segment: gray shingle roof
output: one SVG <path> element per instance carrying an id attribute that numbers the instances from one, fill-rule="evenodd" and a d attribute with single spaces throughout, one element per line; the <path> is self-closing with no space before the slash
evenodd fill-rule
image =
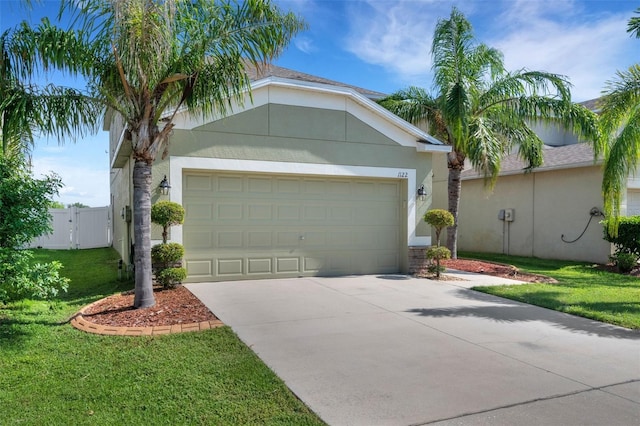
<path id="1" fill-rule="evenodd" d="M 594 112 L 599 112 L 599 103 L 601 99 L 602 98 L 595 98 L 597 99 L 586 100 L 588 101 L 580 102 L 579 104 Z"/>
<path id="2" fill-rule="evenodd" d="M 537 168 L 533 171 L 542 171 L 548 169 L 583 167 L 594 165 L 594 153 L 590 144 L 586 143 L 578 143 L 569 145 L 555 147 L 546 145 L 544 146 L 543 155 L 544 160 L 543 165 Z M 518 156 L 516 153 L 509 155 L 502 160 L 500 175 L 516 174 L 524 172 L 526 165 Z M 482 174 L 473 169 L 468 169 L 462 172 L 462 179 L 470 179 L 481 178 Z"/>
<path id="3" fill-rule="evenodd" d="M 386 96 L 384 93 L 382 93 L 343 83 L 300 72 L 271 64 L 261 68 L 259 73 L 254 67 L 247 65 L 246 68 L 247 73 L 252 81 L 256 81 L 268 77 L 273 77 L 296 80 L 307 82 L 324 84 L 334 86 L 350 88 L 367 97 L 374 100 L 380 99 Z"/>

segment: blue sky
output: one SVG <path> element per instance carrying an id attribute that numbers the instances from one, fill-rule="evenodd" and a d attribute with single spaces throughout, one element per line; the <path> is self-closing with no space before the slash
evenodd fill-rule
<path id="1" fill-rule="evenodd" d="M 411 85 L 430 88 L 432 80 L 430 50 L 431 38 L 436 20 L 448 16 L 453 5 L 457 6 L 473 25 L 477 40 L 503 51 L 506 67 L 511 70 L 523 68 L 559 73 L 568 76 L 573 85 L 572 93 L 574 101 L 582 101 L 598 97 L 605 84 L 617 71 L 640 61 L 640 40 L 632 39 L 626 32 L 626 25 L 640 1 L 620 0 L 428 0 L 396 1 L 371 0 L 279 0 L 278 4 L 285 10 L 292 10 L 306 20 L 310 28 L 298 36 L 276 62 L 278 65 L 388 94 Z M 101 132 L 76 142 L 51 140 L 38 140 L 33 155 L 34 174 L 38 175 L 51 171 L 58 172 L 65 184 L 58 200 L 66 204 L 80 202 L 92 206 L 109 205 L 109 175 L 107 133 Z M 0 29 L 4 30 L 23 19 L 37 20 L 42 16 L 55 17 L 58 1 L 42 1 L 29 13 L 16 0 L 0 0 Z M 63 80 L 64 84 L 75 85 L 73 81 Z"/>

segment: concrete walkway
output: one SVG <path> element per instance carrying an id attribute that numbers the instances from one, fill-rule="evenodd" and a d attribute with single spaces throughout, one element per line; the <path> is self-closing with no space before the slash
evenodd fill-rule
<path id="1" fill-rule="evenodd" d="M 613 326 L 475 292 L 467 289 L 488 277 L 462 273 L 460 277 L 468 281 L 433 281 L 402 276 L 366 276 L 331 278 L 311 278 L 191 284 L 187 287 L 264 360 L 308 406 L 330 425 L 640 425 L 640 333 Z M 488 278 L 493 283 L 503 280 Z"/>

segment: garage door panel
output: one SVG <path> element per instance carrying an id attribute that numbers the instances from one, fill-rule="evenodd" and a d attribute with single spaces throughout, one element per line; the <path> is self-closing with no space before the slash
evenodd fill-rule
<path id="1" fill-rule="evenodd" d="M 269 274 L 273 273 L 272 264 L 272 258 L 249 258 L 247 264 L 247 270 L 248 274 Z"/>
<path id="2" fill-rule="evenodd" d="M 223 231 L 224 232 L 216 232 L 217 243 L 217 247 L 222 249 L 229 248 L 243 248 L 243 231 L 231 231 L 227 232 Z"/>
<path id="3" fill-rule="evenodd" d="M 301 183 L 299 179 L 295 179 L 277 178 L 276 181 L 276 192 L 280 194 L 296 194 L 300 192 Z"/>
<path id="4" fill-rule="evenodd" d="M 276 247 L 297 247 L 299 244 L 299 232 L 281 231 L 276 231 Z"/>
<path id="5" fill-rule="evenodd" d="M 244 258 L 234 258 L 226 259 L 218 259 L 217 264 L 217 274 L 221 276 L 236 275 L 243 275 L 243 268 Z"/>
<path id="6" fill-rule="evenodd" d="M 303 183 L 304 193 L 311 195 L 316 195 L 320 194 L 324 195 L 326 192 L 326 180 L 304 180 Z"/>
<path id="7" fill-rule="evenodd" d="M 276 221 L 283 222 L 300 221 L 300 205 L 282 204 L 277 204 L 276 207 Z"/>
<path id="8" fill-rule="evenodd" d="M 247 216 L 250 221 L 271 221 L 273 218 L 273 209 L 271 204 L 263 203 L 251 203 L 247 206 L 248 214 Z"/>
<path id="9" fill-rule="evenodd" d="M 184 185 L 187 190 L 191 192 L 200 191 L 205 191 L 210 192 L 212 189 L 212 175 L 197 175 L 191 174 L 186 176 L 185 175 Z"/>
<path id="10" fill-rule="evenodd" d="M 314 231 L 308 231 L 303 234 L 304 242 L 304 247 L 323 247 L 327 245 L 327 233 L 320 231 L 312 232 Z"/>
<path id="11" fill-rule="evenodd" d="M 268 194 L 272 193 L 272 187 L 273 185 L 272 178 L 268 178 L 264 177 L 260 178 L 254 177 L 256 178 L 248 178 L 248 192 L 251 193 L 263 194 L 267 193 Z"/>
<path id="12" fill-rule="evenodd" d="M 220 221 L 221 220 L 243 220 L 243 204 L 235 202 L 218 202 L 215 206 L 216 215 L 215 219 Z"/>
<path id="13" fill-rule="evenodd" d="M 236 194 L 242 192 L 243 192 L 243 178 L 239 176 L 218 176 L 216 180 L 216 191 L 223 194 L 229 192 Z"/>
<path id="14" fill-rule="evenodd" d="M 186 201 L 185 205 L 189 204 L 189 209 L 185 211 L 185 219 L 190 220 L 209 220 L 213 219 L 212 207 L 210 203 L 199 203 Z"/>
<path id="15" fill-rule="evenodd" d="M 277 269 L 276 270 L 277 273 L 298 273 L 300 270 L 300 258 L 296 257 L 278 257 L 276 260 Z"/>
<path id="16" fill-rule="evenodd" d="M 207 231 L 202 229 L 198 229 L 197 231 L 190 231 L 190 228 L 185 228 L 183 231 L 185 247 L 188 247 L 192 249 L 210 249 L 213 244 L 212 232 Z"/>
<path id="17" fill-rule="evenodd" d="M 377 266 L 385 270 L 396 270 L 399 266 L 399 260 L 397 252 L 387 252 L 383 253 L 377 254 Z"/>
<path id="18" fill-rule="evenodd" d="M 273 244 L 272 232 L 266 231 L 248 231 L 247 234 L 247 240 L 249 249 L 258 248 L 271 248 Z"/>
<path id="19" fill-rule="evenodd" d="M 327 187 L 327 195 L 330 197 L 338 197 L 351 196 L 352 192 L 352 186 L 350 181 L 329 181 Z"/>
<path id="20" fill-rule="evenodd" d="M 403 216 L 402 205 L 402 183 L 398 180 L 289 176 L 281 176 L 265 174 L 215 173 L 206 174 L 185 172 L 183 192 L 187 214 L 183 228 L 185 248 L 185 261 L 190 281 L 196 281 L 310 275 L 330 275 L 395 272 L 401 271 L 399 251 L 402 243 Z"/>
<path id="21" fill-rule="evenodd" d="M 304 264 L 304 272 L 318 272 L 325 268 L 327 261 L 326 257 L 319 255 L 312 256 L 305 256 L 303 260 Z"/>
<path id="22" fill-rule="evenodd" d="M 201 277 L 208 278 L 212 277 L 212 260 L 208 259 L 204 260 L 193 259 L 185 261 L 185 266 L 187 270 L 188 275 L 193 278 L 199 278 Z"/>
<path id="23" fill-rule="evenodd" d="M 303 221 L 307 222 L 308 221 L 318 222 L 322 222 L 327 220 L 327 210 L 326 206 L 315 204 L 317 205 L 305 205 L 303 208 Z"/>
<path id="24" fill-rule="evenodd" d="M 375 230 L 369 229 L 365 229 L 354 233 L 353 239 L 355 247 L 359 249 L 365 249 L 378 246 L 378 239 Z"/>
<path id="25" fill-rule="evenodd" d="M 349 247 L 353 245 L 352 238 L 352 232 L 347 229 L 337 231 L 328 233 L 328 244 L 329 248 Z"/>

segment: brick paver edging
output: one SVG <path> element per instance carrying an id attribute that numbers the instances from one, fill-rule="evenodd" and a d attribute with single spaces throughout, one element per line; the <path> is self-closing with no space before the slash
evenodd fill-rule
<path id="1" fill-rule="evenodd" d="M 76 329 L 90 333 L 105 335 L 136 336 L 141 336 L 160 335 L 187 332 L 200 331 L 220 327 L 224 325 L 220 320 L 213 320 L 196 323 L 182 324 L 178 324 L 167 326 L 137 327 L 117 327 L 92 323 L 84 318 L 84 312 L 92 306 L 101 301 L 98 301 L 86 306 L 73 316 L 70 321 L 71 325 Z"/>

